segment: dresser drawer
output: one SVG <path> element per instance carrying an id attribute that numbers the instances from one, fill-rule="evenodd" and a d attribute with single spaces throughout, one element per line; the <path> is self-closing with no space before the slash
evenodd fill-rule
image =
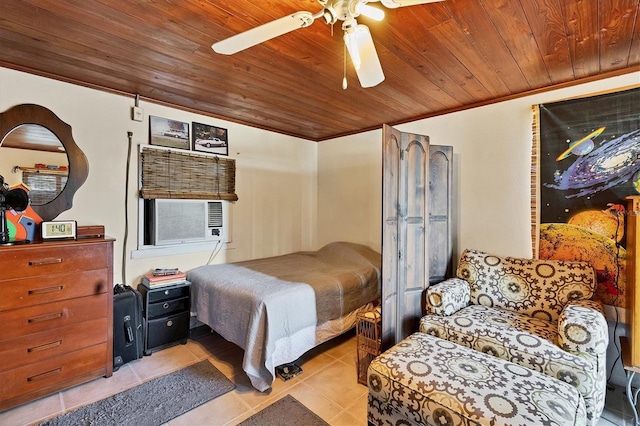
<path id="1" fill-rule="evenodd" d="M 93 374 L 95 378 L 100 370 L 104 370 L 107 362 L 107 344 L 104 343 L 54 357 L 36 363 L 30 364 L 0 373 L 0 407 L 5 404 L 1 401 L 7 401 L 24 394 L 35 393 L 42 389 L 53 388 L 66 381 L 72 381 L 74 377 Z"/>
<path id="2" fill-rule="evenodd" d="M 147 319 L 153 319 L 161 316 L 165 316 L 181 312 L 187 311 L 189 308 L 189 297 L 183 297 L 181 298 L 172 300 L 168 300 L 163 302 L 152 303 L 148 305 Z"/>
<path id="3" fill-rule="evenodd" d="M 21 366 L 41 361 L 51 357 L 78 350 L 87 347 L 102 343 L 107 342 L 108 325 L 106 317 L 72 325 L 19 337 L 13 339 L 0 341 L 0 372 L 5 371 Z"/>
<path id="4" fill-rule="evenodd" d="M 98 318 L 108 318 L 109 294 L 104 292 L 103 294 L 73 299 L 0 312 L 0 324 L 2 328 L 2 333 L 0 339 L 5 340 L 29 334 L 48 330 Z"/>
<path id="5" fill-rule="evenodd" d="M 3 279 L 8 279 L 39 276 L 80 271 L 94 269 L 102 269 L 110 267 L 111 251 L 111 244 L 85 244 L 48 246 L 45 242 L 36 246 L 3 249 L 0 259 L 0 267 Z"/>
<path id="6" fill-rule="evenodd" d="M 94 295 L 111 291 L 107 269 L 101 269 L 87 271 L 52 275 L 44 277 L 24 278 L 0 281 L 0 311 L 18 307 L 24 307 L 73 298 Z"/>

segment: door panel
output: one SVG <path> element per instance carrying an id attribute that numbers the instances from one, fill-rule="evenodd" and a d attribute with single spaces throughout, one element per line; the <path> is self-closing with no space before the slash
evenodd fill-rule
<path id="1" fill-rule="evenodd" d="M 451 146 L 430 145 L 429 150 L 429 251 L 428 255 L 429 261 L 429 284 L 435 284 L 442 281 L 451 276 L 453 255 L 452 238 L 452 190 L 453 168 L 453 150 Z"/>
<path id="2" fill-rule="evenodd" d="M 399 327 L 396 334 L 401 339 L 407 336 L 416 330 L 422 313 L 421 302 L 422 295 L 428 275 L 427 248 L 428 240 L 426 234 L 428 215 L 426 186 L 428 174 L 428 138 L 420 135 L 405 135 L 408 144 L 404 150 L 404 160 L 401 164 L 401 175 L 405 182 L 406 193 L 399 204 L 406 213 L 403 217 L 405 229 L 401 231 L 405 242 L 402 259 L 399 269 L 405 271 L 404 276 L 399 278 L 399 287 L 404 295 L 404 304 L 401 311 L 397 313 L 396 320 Z"/>
<path id="3" fill-rule="evenodd" d="M 381 272 L 382 278 L 381 307 L 384 314 L 381 319 L 382 341 L 395 341 L 395 329 L 398 300 L 398 291 L 397 284 L 399 271 L 397 258 L 399 251 L 398 233 L 400 212 L 398 204 L 400 185 L 399 175 L 400 171 L 400 133 L 390 127 L 384 126 L 383 161 L 383 210 L 382 215 L 383 219 L 382 242 L 386 255 L 383 255 Z"/>
<path id="4" fill-rule="evenodd" d="M 386 348 L 396 343 L 417 329 L 418 321 L 422 314 L 422 294 L 428 283 L 428 239 L 426 234 L 428 227 L 428 200 L 426 189 L 428 182 L 429 152 L 428 137 L 399 132 L 388 125 L 383 127 L 383 215 L 384 219 L 383 230 L 382 307 L 382 347 Z"/>

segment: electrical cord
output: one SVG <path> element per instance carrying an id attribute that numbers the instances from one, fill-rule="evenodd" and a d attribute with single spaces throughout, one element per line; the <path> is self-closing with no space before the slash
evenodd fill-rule
<path id="1" fill-rule="evenodd" d="M 616 337 L 619 321 L 619 315 L 617 307 L 614 307 L 615 315 L 615 321 L 613 333 L 614 346 L 617 352 L 617 355 L 611 366 L 611 368 L 607 380 L 607 385 L 609 389 L 613 389 L 613 386 L 609 383 L 613 374 L 614 368 L 615 366 L 621 358 L 621 349 L 619 346 L 618 340 Z"/>
<path id="2" fill-rule="evenodd" d="M 617 333 L 619 322 L 619 311 L 616 303 L 614 303 L 615 321 L 613 332 L 613 342 L 617 352 L 617 356 L 611 365 L 611 368 L 607 380 L 607 385 L 609 389 L 613 388 L 610 382 L 615 366 L 621 358 L 621 349 L 617 338 Z M 616 221 L 616 229 L 614 237 L 616 248 L 615 258 L 616 264 L 615 288 L 616 292 L 619 292 L 619 279 L 621 266 L 619 260 L 618 262 L 620 251 L 620 244 L 618 244 L 618 240 L 621 214 L 618 210 L 615 211 Z M 616 294 L 615 302 L 617 302 L 618 294 Z"/>
<path id="3" fill-rule="evenodd" d="M 128 216 L 128 194 L 130 167 L 130 162 L 132 147 L 132 139 L 133 133 L 130 131 L 127 132 L 128 140 L 128 151 L 126 165 L 125 186 L 124 209 L 124 214 L 125 218 L 124 223 L 125 226 L 124 233 L 122 255 L 121 276 L 123 284 L 126 284 L 126 253 L 128 237 L 128 229 L 129 225 Z"/>
<path id="4" fill-rule="evenodd" d="M 217 242 L 216 240 L 216 245 L 212 251 L 212 252 L 206 264 L 210 266 L 211 263 L 217 256 L 222 249 L 224 242 L 220 240 L 218 240 Z"/>

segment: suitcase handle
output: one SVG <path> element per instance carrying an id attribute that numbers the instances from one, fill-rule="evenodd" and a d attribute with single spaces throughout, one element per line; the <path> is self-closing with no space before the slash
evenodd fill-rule
<path id="1" fill-rule="evenodd" d="M 127 338 L 127 343 L 131 344 L 134 340 L 134 334 L 133 330 L 131 326 L 131 322 L 128 318 L 124 321 L 126 340 Z"/>

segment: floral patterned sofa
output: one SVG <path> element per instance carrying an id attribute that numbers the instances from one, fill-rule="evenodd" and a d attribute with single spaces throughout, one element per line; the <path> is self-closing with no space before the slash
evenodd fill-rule
<path id="1" fill-rule="evenodd" d="M 574 386 L 584 398 L 588 425 L 595 425 L 603 410 L 606 388 L 606 350 L 608 343 L 608 329 L 601 302 L 591 300 L 596 286 L 595 272 L 586 262 L 521 259 L 508 257 L 500 257 L 474 250 L 467 250 L 462 254 L 455 277 L 430 287 L 426 294 L 427 315 L 420 320 L 420 331 L 539 372 Z"/>

